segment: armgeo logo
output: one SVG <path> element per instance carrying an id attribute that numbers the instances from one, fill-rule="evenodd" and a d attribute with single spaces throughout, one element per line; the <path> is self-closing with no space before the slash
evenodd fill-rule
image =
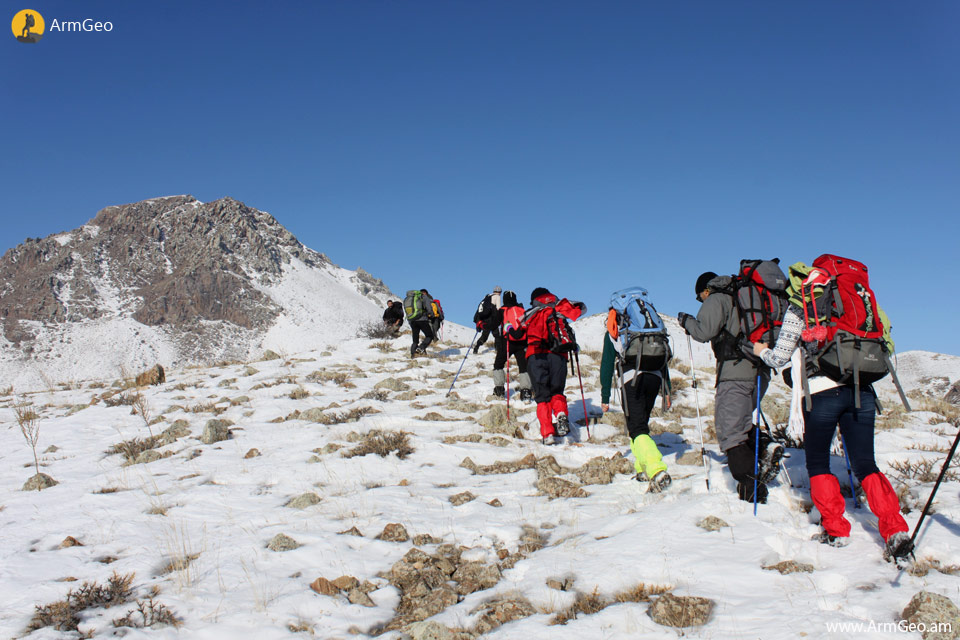
<path id="1" fill-rule="evenodd" d="M 55 17 L 48 26 L 42 15 L 34 10 L 21 10 L 14 17 L 12 23 L 12 31 L 18 41 L 26 43 L 34 43 L 39 41 L 46 31 L 71 32 L 109 32 L 113 30 L 113 22 L 105 21 L 101 22 L 90 18 L 79 20 L 66 20 L 58 21 Z"/>
<path id="2" fill-rule="evenodd" d="M 43 37 L 46 25 L 43 17 L 39 12 L 32 10 L 22 10 L 14 15 L 12 22 L 12 32 L 18 41 L 26 43 L 36 43 Z"/>

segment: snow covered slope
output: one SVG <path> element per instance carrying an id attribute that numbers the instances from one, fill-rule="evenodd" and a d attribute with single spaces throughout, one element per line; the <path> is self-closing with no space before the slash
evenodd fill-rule
<path id="1" fill-rule="evenodd" d="M 672 372 L 677 392 L 673 409 L 652 418 L 653 431 L 675 481 L 666 494 L 654 495 L 635 479 L 617 411 L 554 448 L 541 445 L 533 406 L 511 402 L 512 424 L 499 424 L 487 412 L 504 404 L 490 396 L 492 349 L 468 356 L 452 397 L 445 397 L 473 331 L 453 326 L 427 358 L 408 358 L 409 334 L 384 344 L 352 337 L 284 359 L 169 371 L 166 384 L 141 390 L 151 426 L 131 411 L 134 390 L 88 383 L 22 397 L 38 412 L 40 469 L 60 483 L 41 492 L 18 490 L 33 473 L 33 457 L 16 428 L 12 396 L 0 400 L 0 637 L 75 638 L 78 632 L 26 628 L 45 624 L 34 607 L 59 601 L 87 580 L 105 584 L 112 574 L 133 575 L 130 602 L 82 609 L 75 619 L 80 632 L 102 638 L 125 632 L 129 638 L 380 638 L 431 637 L 412 623 L 427 617 L 443 638 L 697 638 L 724 639 L 879 638 L 891 635 L 832 626 L 894 624 L 912 596 L 922 590 L 957 598 L 959 484 L 953 475 L 943 487 L 918 542 L 920 563 L 912 572 L 898 571 L 881 559 L 882 544 L 871 512 L 848 505 L 853 528 L 850 546 L 837 549 L 810 541 L 817 527 L 801 450 L 793 450 L 759 515 L 738 499 L 714 441 L 707 442 L 708 469 L 699 466 L 699 439 L 690 372 L 679 362 Z M 911 527 L 932 486 L 928 475 L 914 475 L 903 463 L 939 465 L 956 429 L 941 412 L 926 409 L 889 423 L 877 433 L 878 462 L 903 494 Z M 649 611 L 661 592 L 707 598 L 715 604 L 705 624 L 679 630 L 659 624 Z M 578 322 L 589 413 L 599 412 L 597 318 Z M 136 607 L 136 600 L 172 611 L 181 628 L 115 629 L 112 624 Z M 124 454 L 107 452 L 151 434 L 165 434 L 161 445 L 124 465 Z M 698 395 L 708 434 L 714 392 L 704 383 Z M 575 376 L 566 387 L 573 419 L 583 418 Z M 708 515 L 724 521 L 716 532 L 697 526 Z M 700 354 L 698 377 L 710 379 L 708 358 Z M 835 473 L 846 483 L 842 457 L 834 458 Z M 775 406 L 786 396 L 776 387 L 770 394 Z M 202 438 L 227 428 L 229 439 Z M 572 616 L 578 598 L 586 610 Z"/>

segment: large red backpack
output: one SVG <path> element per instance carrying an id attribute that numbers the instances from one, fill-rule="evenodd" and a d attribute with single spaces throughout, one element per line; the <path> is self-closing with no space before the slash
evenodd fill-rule
<path id="1" fill-rule="evenodd" d="M 527 343 L 550 352 L 566 356 L 567 353 L 578 349 L 575 335 L 568 319 L 577 319 L 586 307 L 579 303 L 573 304 L 565 298 L 561 300 L 548 303 L 538 303 L 525 313 L 522 323 L 526 328 Z"/>
<path id="2" fill-rule="evenodd" d="M 787 278 L 780 268 L 778 259 L 771 260 L 741 260 L 739 275 L 734 280 L 736 291 L 734 298 L 738 309 L 745 341 L 751 343 L 752 354 L 752 343 L 763 342 L 774 345 L 779 334 L 786 308 L 786 296 Z"/>
<path id="3" fill-rule="evenodd" d="M 809 273 L 800 286 L 800 305 L 803 310 L 807 328 L 803 331 L 802 338 L 813 358 L 813 369 L 842 384 L 853 383 L 857 390 L 856 399 L 859 407 L 859 386 L 875 383 L 893 370 L 888 348 L 889 328 L 884 326 L 884 319 L 869 281 L 868 268 L 860 262 L 825 253 L 815 260 Z M 899 381 L 895 380 L 899 391 Z"/>
<path id="4" fill-rule="evenodd" d="M 508 325 L 511 330 L 505 330 L 504 334 L 507 339 L 511 341 L 526 341 L 526 335 L 522 328 L 522 319 L 525 313 L 524 308 L 519 306 L 510 306 L 508 307 L 503 307 L 503 325 L 505 329 Z"/>

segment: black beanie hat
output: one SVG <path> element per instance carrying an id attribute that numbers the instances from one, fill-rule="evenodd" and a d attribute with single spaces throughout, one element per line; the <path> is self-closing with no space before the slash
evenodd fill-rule
<path id="1" fill-rule="evenodd" d="M 531 296 L 531 305 L 535 300 L 535 299 L 546 294 L 550 294 L 549 290 L 543 287 L 537 287 L 532 291 Z"/>
<path id="2" fill-rule="evenodd" d="M 707 284 L 713 279 L 717 277 L 717 274 L 709 271 L 700 275 L 696 281 L 695 290 L 695 295 L 699 301 L 701 292 L 707 288 Z"/>
<path id="3" fill-rule="evenodd" d="M 503 293 L 503 299 L 502 297 L 503 306 L 517 306 L 518 303 L 515 292 L 509 290 L 504 292 Z"/>

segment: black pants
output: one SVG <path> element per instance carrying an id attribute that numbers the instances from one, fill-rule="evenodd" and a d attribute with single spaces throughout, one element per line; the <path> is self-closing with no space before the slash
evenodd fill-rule
<path id="1" fill-rule="evenodd" d="M 483 345 L 491 334 L 491 328 L 484 327 L 476 344 L 474 348 L 478 348 Z"/>
<path id="2" fill-rule="evenodd" d="M 419 346 L 419 348 L 424 349 L 431 343 L 435 336 L 433 330 L 430 320 L 425 319 L 409 321 L 412 333 L 412 343 L 414 347 Z M 421 331 L 423 332 L 424 338 L 423 342 L 418 345 Z"/>
<path id="3" fill-rule="evenodd" d="M 876 412 L 876 400 L 872 389 L 866 388 L 860 390 L 860 410 L 855 407 L 855 389 L 851 384 L 822 391 L 812 396 L 812 411 L 804 411 L 806 466 L 810 477 L 830 473 L 830 448 L 838 426 L 853 470 L 859 480 L 879 471 L 874 457 L 874 428 Z"/>
<path id="4" fill-rule="evenodd" d="M 527 361 L 525 353 L 527 346 L 526 341 L 518 341 L 508 340 L 502 337 L 495 337 L 494 342 L 496 353 L 493 370 L 503 370 L 510 356 L 514 356 L 517 362 L 519 373 L 522 374 L 527 371 Z"/>
<path id="5" fill-rule="evenodd" d="M 553 397 L 558 395 L 562 396 L 565 388 L 567 371 L 567 362 L 562 356 L 552 353 L 530 355 L 527 363 L 535 400 L 538 404 L 550 402 Z"/>
<path id="6" fill-rule="evenodd" d="M 649 418 L 660 390 L 662 382 L 660 377 L 651 373 L 640 373 L 638 378 L 628 381 L 622 391 L 624 396 L 627 416 L 626 417 L 628 433 L 631 441 L 640 435 L 649 434 Z"/>

